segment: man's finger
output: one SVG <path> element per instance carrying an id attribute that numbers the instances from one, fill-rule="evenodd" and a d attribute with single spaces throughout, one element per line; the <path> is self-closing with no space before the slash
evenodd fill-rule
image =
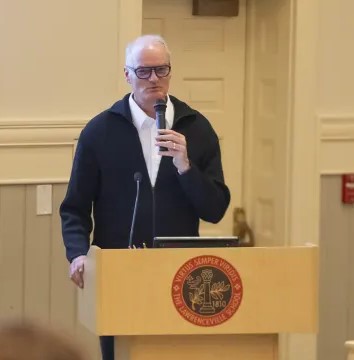
<path id="1" fill-rule="evenodd" d="M 78 286 L 81 288 L 83 288 L 84 284 L 83 279 L 83 275 L 82 271 L 80 274 L 77 270 L 76 273 L 75 271 L 71 277 L 71 280 Z"/>

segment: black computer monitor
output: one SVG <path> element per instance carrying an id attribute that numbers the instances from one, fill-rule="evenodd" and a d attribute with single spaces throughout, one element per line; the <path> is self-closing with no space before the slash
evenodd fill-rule
<path id="1" fill-rule="evenodd" d="M 214 237 L 207 237 L 204 236 L 200 237 L 155 237 L 153 243 L 153 248 L 209 248 L 232 247 L 239 247 L 239 238 L 235 236 L 223 237 L 218 236 Z"/>

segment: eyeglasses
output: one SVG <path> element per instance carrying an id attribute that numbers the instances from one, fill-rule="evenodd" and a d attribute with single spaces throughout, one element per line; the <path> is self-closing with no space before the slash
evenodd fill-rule
<path id="1" fill-rule="evenodd" d="M 140 79 L 148 79 L 152 76 L 152 71 L 154 71 L 155 75 L 159 78 L 167 77 L 169 74 L 171 70 L 171 66 L 169 65 L 164 65 L 153 67 L 142 67 L 134 68 L 126 65 L 126 69 L 127 68 L 133 71 L 134 71 L 135 75 Z"/>

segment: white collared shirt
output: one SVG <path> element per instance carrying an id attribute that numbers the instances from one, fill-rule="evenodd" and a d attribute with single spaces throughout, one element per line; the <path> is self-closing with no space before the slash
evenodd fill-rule
<path id="1" fill-rule="evenodd" d="M 138 106 L 131 93 L 129 99 L 129 104 L 133 122 L 137 129 L 142 147 L 146 165 L 152 186 L 155 186 L 158 171 L 161 159 L 161 155 L 158 155 L 159 148 L 155 145 L 156 141 L 157 131 L 156 120 L 150 117 Z M 166 128 L 171 129 L 173 124 L 174 114 L 174 107 L 168 95 L 166 105 L 167 105 L 165 117 L 166 119 Z"/>

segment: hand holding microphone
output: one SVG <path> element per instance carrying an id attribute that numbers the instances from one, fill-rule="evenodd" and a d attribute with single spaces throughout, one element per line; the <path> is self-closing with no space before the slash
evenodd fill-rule
<path id="1" fill-rule="evenodd" d="M 155 104 L 154 107 L 156 114 L 156 123 L 159 135 L 156 138 L 157 142 L 156 145 L 160 147 L 159 151 L 159 155 L 173 157 L 173 163 L 178 170 L 179 174 L 182 174 L 190 169 L 190 162 L 188 158 L 186 140 L 184 135 L 172 130 L 166 129 L 166 121 L 165 117 L 166 109 L 166 103 L 165 99 L 158 99 Z"/>
<path id="2" fill-rule="evenodd" d="M 156 145 L 161 147 L 161 146 L 166 148 L 165 152 L 160 150 L 159 155 L 173 157 L 173 163 L 177 169 L 180 175 L 184 173 L 190 169 L 190 162 L 188 156 L 187 149 L 187 145 L 186 141 L 185 136 L 173 130 L 165 129 L 158 130 L 159 134 L 156 138 Z"/>

